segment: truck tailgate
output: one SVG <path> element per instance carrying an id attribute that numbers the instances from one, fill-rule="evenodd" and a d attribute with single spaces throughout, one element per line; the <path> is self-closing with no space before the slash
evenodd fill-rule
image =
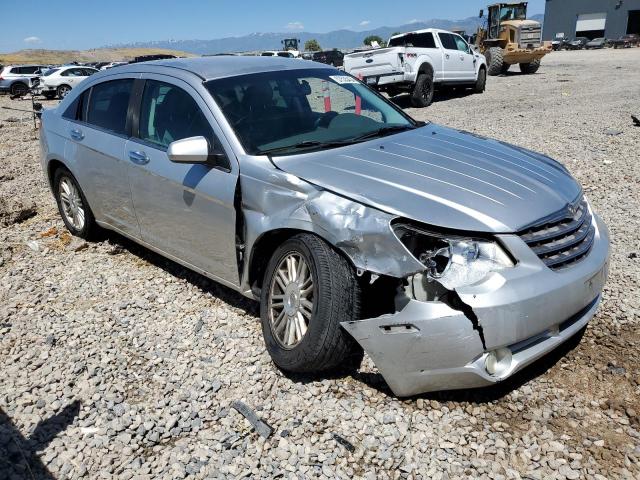
<path id="1" fill-rule="evenodd" d="M 404 48 L 393 47 L 391 48 L 384 48 L 349 54 L 344 57 L 344 63 L 345 71 L 357 77 L 360 76 L 363 78 L 372 77 L 378 77 L 382 75 L 402 74 L 403 71 L 400 57 L 404 52 Z"/>

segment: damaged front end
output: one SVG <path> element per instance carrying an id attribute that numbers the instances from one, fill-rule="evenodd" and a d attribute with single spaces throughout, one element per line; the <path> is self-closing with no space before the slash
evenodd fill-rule
<path id="1" fill-rule="evenodd" d="M 480 387 L 501 381 L 548 352 L 583 328 L 595 312 L 606 277 L 609 242 L 606 228 L 597 216 L 593 216 L 594 240 L 590 252 L 566 269 L 550 270 L 518 234 L 469 234 L 437 230 L 346 198 L 316 186 L 263 162 L 246 162 L 241 178 L 242 200 L 242 250 L 259 259 L 262 240 L 274 231 L 308 231 L 322 237 L 349 258 L 362 282 L 364 319 L 340 324 L 367 352 L 394 393 L 401 397 L 430 391 Z M 259 263 L 250 258 L 242 264 L 242 289 L 248 295 L 259 296 L 259 274 L 251 274 L 251 266 Z"/>
<path id="2" fill-rule="evenodd" d="M 425 265 L 424 271 L 406 276 L 395 297 L 395 312 L 375 317 L 341 324 L 367 352 L 394 393 L 401 397 L 432 391 L 480 387 L 502 381 L 558 346 L 582 329 L 595 313 L 607 275 L 609 238 L 606 228 L 599 218 L 594 217 L 596 236 L 591 252 L 579 262 L 559 273 L 549 270 L 517 235 L 496 235 L 494 239 L 464 237 L 429 232 L 418 226 L 402 223 L 394 224 L 394 232 L 411 253 Z"/>

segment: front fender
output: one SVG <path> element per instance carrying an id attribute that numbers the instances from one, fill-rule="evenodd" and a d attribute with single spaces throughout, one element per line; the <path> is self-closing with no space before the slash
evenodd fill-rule
<path id="1" fill-rule="evenodd" d="M 286 229 L 309 232 L 319 236 L 346 255 L 357 270 L 396 277 L 403 277 L 424 270 L 424 266 L 417 260 L 396 237 L 389 225 L 395 216 L 372 207 L 366 206 L 313 185 L 278 169 L 267 161 L 262 165 L 245 161 L 240 177 L 240 188 L 242 193 L 241 212 L 244 222 L 244 237 L 245 251 L 253 253 L 255 245 L 262 236 L 272 231 Z M 249 277 L 250 262 L 244 262 L 242 278 L 242 292 L 250 292 Z"/>

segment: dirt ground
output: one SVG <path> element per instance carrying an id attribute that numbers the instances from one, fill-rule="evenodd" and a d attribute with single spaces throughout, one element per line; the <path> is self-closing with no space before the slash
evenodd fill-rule
<path id="1" fill-rule="evenodd" d="M 515 69 L 502 77 L 489 77 L 486 93 L 440 92 L 429 109 L 407 109 L 411 116 L 492 137 L 545 153 L 563 162 L 582 184 L 593 207 L 609 227 L 612 240 L 610 275 L 600 308 L 584 333 L 501 385 L 487 389 L 432 393 L 408 399 L 395 399 L 367 357 L 359 373 L 315 378 L 288 377 L 274 367 L 263 347 L 257 304 L 115 235 L 90 244 L 71 238 L 65 230 L 39 166 L 37 134 L 27 114 L 0 109 L 0 446 L 0 478 L 402 478 L 589 478 L 640 478 L 640 126 L 634 126 L 630 115 L 640 116 L 640 53 L 640 49 L 556 52 L 545 58 L 537 75 L 522 75 Z M 235 399 L 247 403 L 275 432 L 267 439 L 260 437 L 230 405 Z M 0 105 L 27 109 L 31 103 L 0 96 Z M 393 100 L 406 109 L 408 99 L 399 96 Z"/>

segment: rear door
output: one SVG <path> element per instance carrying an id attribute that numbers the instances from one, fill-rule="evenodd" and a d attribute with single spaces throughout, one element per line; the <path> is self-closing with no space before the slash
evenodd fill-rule
<path id="1" fill-rule="evenodd" d="M 457 45 L 452 34 L 444 32 L 439 32 L 438 37 L 443 49 L 443 73 L 442 78 L 447 82 L 453 82 L 462 80 L 464 76 L 461 70 L 461 63 L 459 57 L 459 53 Z"/>
<path id="2" fill-rule="evenodd" d="M 128 138 L 128 110 L 134 82 L 134 78 L 122 77 L 100 83 L 85 91 L 72 105 L 76 104 L 75 118 L 69 118 L 66 157 L 71 159 L 73 172 L 76 176 L 97 220 L 131 236 L 139 238 L 139 230 L 133 207 L 127 175 L 128 164 L 124 159 L 125 144 Z"/>
<path id="3" fill-rule="evenodd" d="M 129 177 L 136 214 L 140 223 L 142 239 L 151 246 L 203 273 L 214 277 L 227 284 L 239 285 L 239 278 L 236 251 L 236 221 L 234 200 L 239 170 L 231 149 L 224 138 L 212 113 L 200 95 L 187 83 L 173 77 L 145 73 L 144 88 L 133 128 L 133 138 L 126 143 Z M 172 141 L 202 135 L 209 140 L 212 151 L 224 154 L 224 160 L 215 164 L 187 164 L 170 162 L 166 149 Z"/>

